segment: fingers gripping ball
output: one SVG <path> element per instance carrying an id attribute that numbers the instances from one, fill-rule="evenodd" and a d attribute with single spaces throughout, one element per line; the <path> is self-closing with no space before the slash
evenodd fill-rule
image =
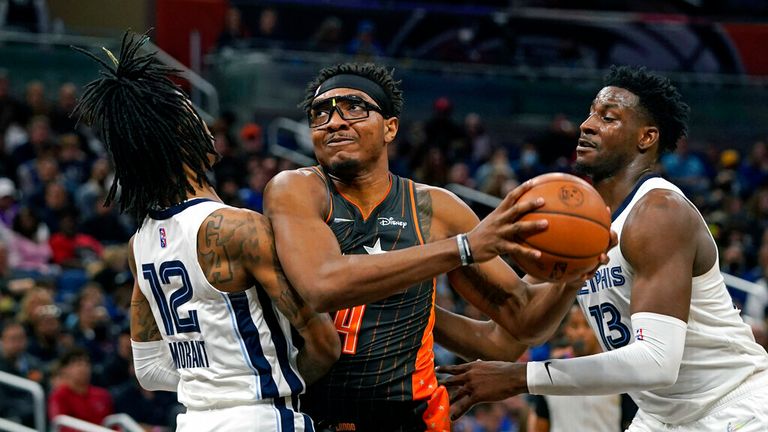
<path id="1" fill-rule="evenodd" d="M 529 221 L 547 219 L 549 223 L 547 230 L 525 237 L 519 237 L 518 241 L 542 252 L 540 259 L 522 259 L 517 262 L 525 272 L 538 278 L 554 282 L 572 280 L 598 265 L 600 254 L 607 250 L 610 240 L 611 217 L 601 196 L 588 182 L 573 175 L 561 173 L 549 173 L 534 178 L 535 186 L 520 197 L 518 202 L 533 200 L 539 197 L 545 198 L 545 205 L 525 215 L 520 220 Z"/>

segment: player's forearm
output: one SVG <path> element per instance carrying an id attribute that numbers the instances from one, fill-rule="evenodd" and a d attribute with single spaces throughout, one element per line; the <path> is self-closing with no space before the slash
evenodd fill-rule
<path id="1" fill-rule="evenodd" d="M 342 255 L 328 258 L 315 268 L 297 268 L 291 273 L 288 265 L 284 265 L 290 280 L 316 311 L 332 311 L 377 301 L 398 293 L 417 283 L 430 279 L 460 266 L 460 260 L 455 237 L 428 244 L 423 247 L 398 250 L 379 255 Z"/>
<path id="2" fill-rule="evenodd" d="M 472 361 L 477 359 L 515 361 L 528 347 L 516 341 L 507 333 L 492 321 L 480 321 L 452 313 L 436 306 L 436 321 L 434 332 L 436 342 L 445 348 L 455 353 L 465 360 Z"/>
<path id="3" fill-rule="evenodd" d="M 527 386 L 531 394 L 572 395 L 591 395 L 624 393 L 632 391 L 642 391 L 669 386 L 675 383 L 679 370 L 685 343 L 686 323 L 670 316 L 651 313 L 639 313 L 632 316 L 632 326 L 636 333 L 636 341 L 624 347 L 595 355 L 570 359 L 528 363 L 526 374 Z"/>
<path id="4" fill-rule="evenodd" d="M 328 314 L 315 314 L 307 323 L 305 327 L 299 330 L 300 333 L 304 339 L 304 345 L 298 354 L 297 363 L 300 373 L 307 384 L 311 384 L 327 373 L 331 367 L 339 358 L 341 349 L 339 336 Z"/>
<path id="5" fill-rule="evenodd" d="M 550 339 L 557 329 L 566 314 L 574 303 L 579 287 L 560 284 L 543 283 L 545 284 L 528 285 L 527 290 L 528 303 L 522 307 L 518 307 L 515 311 L 508 310 L 506 314 L 516 314 L 505 327 L 514 325 L 515 335 L 524 343 L 531 345 L 539 345 Z M 518 305 L 510 305 L 513 307 Z"/>

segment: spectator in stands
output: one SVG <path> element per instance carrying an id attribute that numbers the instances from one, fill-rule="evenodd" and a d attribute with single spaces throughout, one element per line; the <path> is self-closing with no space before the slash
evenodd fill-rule
<path id="1" fill-rule="evenodd" d="M 73 133 L 67 133 L 59 136 L 58 143 L 58 153 L 57 157 L 59 164 L 59 169 L 68 189 L 74 191 L 87 179 L 90 172 L 90 167 L 86 153 L 83 148 L 80 136 Z"/>
<path id="2" fill-rule="evenodd" d="M 11 179 L 3 177 L 4 178 L 0 178 L 0 223 L 5 227 L 10 228 L 15 217 L 19 209 L 19 205 L 17 201 L 17 193 L 15 185 Z"/>
<path id="3" fill-rule="evenodd" d="M 109 161 L 105 158 L 99 158 L 94 161 L 90 170 L 90 176 L 87 181 L 77 188 L 75 194 L 75 202 L 83 220 L 87 219 L 94 214 L 97 205 L 101 204 L 108 191 L 107 185 L 111 183 L 111 171 Z"/>
<path id="4" fill-rule="evenodd" d="M 250 36 L 250 31 L 243 24 L 241 11 L 235 7 L 230 7 L 227 11 L 225 17 L 224 27 L 218 38 L 217 43 L 218 49 L 229 48 L 243 48 L 248 46 Z"/>
<path id="5" fill-rule="evenodd" d="M 519 156 L 516 160 L 512 161 L 511 165 L 519 181 L 523 182 L 545 172 L 546 168 L 540 162 L 540 157 L 536 146 L 530 143 L 525 143 L 520 150 Z"/>
<path id="6" fill-rule="evenodd" d="M 470 153 L 471 162 L 475 167 L 487 161 L 490 157 L 493 150 L 493 144 L 480 115 L 476 113 L 468 113 L 464 120 L 464 132 L 467 142 L 467 149 Z M 466 160 L 466 155 L 461 158 Z"/>
<path id="7" fill-rule="evenodd" d="M 61 220 L 65 215 L 74 211 L 74 206 L 70 194 L 63 181 L 57 180 L 45 184 L 43 188 L 42 201 L 41 203 L 39 193 L 30 204 L 35 206 L 34 209 L 36 213 L 51 232 L 56 232 L 60 231 Z"/>
<path id="8" fill-rule="evenodd" d="M 36 116 L 31 118 L 27 128 L 27 139 L 10 151 L 10 167 L 13 176 L 18 175 L 17 171 L 22 165 L 46 154 L 50 154 L 50 150 L 55 147 L 55 143 L 52 138 L 48 118 L 44 116 Z M 22 185 L 22 190 L 28 193 L 31 191 L 25 185 Z"/>
<path id="9" fill-rule="evenodd" d="M 77 87 L 72 83 L 65 83 L 59 88 L 58 97 L 56 104 L 53 108 L 50 115 L 50 121 L 51 129 L 58 134 L 76 133 L 76 129 L 77 121 L 70 116 L 77 102 Z"/>
<path id="10" fill-rule="evenodd" d="M 674 152 L 667 153 L 661 157 L 661 164 L 668 179 L 674 183 L 684 191 L 689 196 L 694 196 L 709 190 L 709 180 L 706 175 L 707 169 L 701 157 L 690 150 L 690 145 L 687 139 L 684 138 L 678 141 L 677 147 Z"/>
<path id="11" fill-rule="evenodd" d="M 371 61 L 383 55 L 383 51 L 375 37 L 375 24 L 369 20 L 364 20 L 359 22 L 356 35 L 349 43 L 347 47 L 347 53 L 356 56 L 358 61 Z"/>
<path id="12" fill-rule="evenodd" d="M 266 149 L 264 145 L 263 135 L 261 126 L 255 123 L 246 123 L 240 130 L 239 136 L 243 155 L 247 159 L 254 157 L 264 157 L 266 154 Z"/>
<path id="13" fill-rule="evenodd" d="M 59 230 L 51 235 L 50 242 L 52 253 L 52 261 L 57 264 L 65 268 L 73 268 L 84 269 L 88 264 L 96 261 L 101 255 L 103 248 L 101 244 L 93 236 L 77 231 L 77 213 L 73 210 L 64 212 L 60 215 L 59 226 Z"/>
<path id="14" fill-rule="evenodd" d="M 27 343 L 27 337 L 23 326 L 19 322 L 11 321 L 4 325 L 0 334 L 0 370 L 41 384 L 43 380 L 43 373 L 42 368 L 35 358 L 26 353 Z M 31 396 L 27 391 L 7 386 L 0 386 L 0 417 L 17 421 L 29 426 L 33 425 L 34 404 Z"/>
<path id="15" fill-rule="evenodd" d="M 42 81 L 28 81 L 25 91 L 25 97 L 22 109 L 24 110 L 22 114 L 23 116 L 21 120 L 23 124 L 27 124 L 27 120 L 37 116 L 48 117 L 51 111 L 51 106 L 46 94 L 46 88 Z"/>
<path id="16" fill-rule="evenodd" d="M 130 330 L 128 325 L 121 328 L 117 338 L 116 351 L 108 357 L 106 361 L 99 377 L 98 383 L 106 388 L 110 388 L 127 384 L 139 386 L 132 371 L 132 353 L 130 339 Z M 123 412 L 118 401 L 116 399 L 117 411 Z"/>
<path id="17" fill-rule="evenodd" d="M 36 214 L 28 207 L 21 207 L 15 218 L 12 226 L 13 230 L 12 241 L 10 246 L 18 255 L 18 262 L 15 264 L 18 269 L 30 272 L 39 276 L 53 274 L 56 269 L 49 264 L 52 254 L 48 240 L 49 236 L 49 232 L 46 226 L 42 224 Z"/>
<path id="18" fill-rule="evenodd" d="M 464 147 L 467 146 L 465 134 L 462 128 L 453 118 L 453 103 L 446 97 L 439 97 L 433 103 L 433 112 L 431 118 L 425 123 L 426 141 L 429 146 L 439 148 L 442 153 L 446 155 L 450 163 L 465 159 L 465 156 L 457 159 L 456 156 L 466 154 Z"/>
<path id="19" fill-rule="evenodd" d="M 105 301 L 104 295 L 101 288 L 98 284 L 91 282 L 82 289 L 74 304 L 74 313 L 67 318 L 65 324 L 66 330 L 73 335 L 76 345 L 87 350 L 89 356 L 89 360 L 93 362 L 99 373 L 108 354 L 114 351 L 114 336 L 111 330 L 112 325 Z"/>
<path id="20" fill-rule="evenodd" d="M 329 16 L 324 19 L 313 36 L 311 38 L 308 46 L 310 50 L 315 51 L 338 54 L 343 52 L 343 45 L 342 35 L 343 25 L 340 18 L 333 16 Z"/>
<path id="21" fill-rule="evenodd" d="M 60 319 L 61 315 L 61 311 L 59 307 L 54 304 L 52 298 L 49 303 L 35 306 L 27 322 L 27 329 L 29 337 L 28 352 L 40 362 L 46 373 L 51 372 L 55 362 L 66 350 L 71 349 L 74 345 L 74 341 L 70 334 L 63 333 Z"/>
<path id="22" fill-rule="evenodd" d="M 105 207 L 104 200 L 106 196 L 106 192 L 102 192 L 94 201 L 89 217 L 83 219 L 83 223 L 80 231 L 93 237 L 103 245 L 113 245 L 126 243 L 130 237 L 133 230 L 126 218 L 118 213 L 113 203 Z"/>
<path id="23" fill-rule="evenodd" d="M 213 172 L 217 183 L 229 179 L 234 180 L 237 185 L 241 185 L 245 183 L 246 169 L 245 163 L 238 149 L 237 144 L 232 137 L 225 133 L 217 131 L 214 135 L 214 146 L 220 157 L 218 161 L 213 167 Z"/>
<path id="24" fill-rule="evenodd" d="M 739 177 L 744 186 L 744 191 L 745 197 L 749 195 L 760 185 L 766 182 L 768 178 L 768 144 L 764 141 L 758 141 L 752 147 L 748 157 L 743 160 L 738 170 Z"/>
<path id="25" fill-rule="evenodd" d="M 260 44 L 264 44 L 273 45 L 279 42 L 283 38 L 280 32 L 279 19 L 279 14 L 276 8 L 268 7 L 260 11 L 257 30 L 254 36 Z"/>
<path id="26" fill-rule="evenodd" d="M 50 421 L 59 415 L 67 415 L 96 424 L 100 425 L 106 416 L 114 413 L 112 397 L 106 389 L 91 385 L 92 373 L 90 358 L 86 350 L 76 348 L 64 354 L 60 359 L 58 369 L 56 373 L 56 384 L 51 393 L 48 400 L 48 414 Z"/>

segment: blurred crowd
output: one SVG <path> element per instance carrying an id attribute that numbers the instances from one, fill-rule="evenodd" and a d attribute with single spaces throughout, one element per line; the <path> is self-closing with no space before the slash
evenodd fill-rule
<path id="1" fill-rule="evenodd" d="M 103 146 L 91 130 L 68 117 L 81 90 L 69 83 L 52 90 L 39 81 L 24 82 L 23 93 L 13 94 L 10 76 L 0 72 L 0 370 L 40 382 L 48 393 L 48 415 L 67 414 L 99 423 L 108 413 L 125 412 L 143 424 L 171 428 L 179 407 L 173 394 L 143 391 L 133 377 L 127 315 L 133 281 L 127 262 L 127 241 L 138 224 L 112 206 L 103 206 L 114 175 Z M 547 171 L 569 171 L 580 120 L 554 115 L 549 128 L 525 137 L 503 137 L 485 128 L 481 114 L 471 113 L 458 120 L 454 101 L 442 97 L 434 100 L 432 117 L 422 122 L 401 121 L 400 138 L 390 146 L 391 168 L 397 174 L 435 185 L 459 184 L 500 198 L 521 182 Z M 661 160 L 666 175 L 685 190 L 702 211 L 719 244 L 722 270 L 765 286 L 768 261 L 768 146 L 764 140 L 729 149 L 717 143 L 683 143 Z M 270 155 L 262 126 L 226 113 L 209 125 L 222 158 L 210 174 L 224 202 L 261 211 L 263 186 L 279 171 L 296 167 L 293 163 Z M 478 407 L 455 426 L 460 431 L 523 431 L 532 405 L 525 397 L 516 397 L 502 403 Z M 31 396 L 0 385 L 0 416 L 32 423 Z M 483 319 L 476 309 L 462 301 L 442 277 L 438 284 L 438 304 L 460 313 Z M 574 355 L 573 345 L 560 334 L 549 344 L 529 350 L 528 359 Z M 751 324 L 765 346 L 764 303 L 756 307 Z M 437 346 L 437 362 L 445 364 L 461 361 Z M 473 203 L 475 210 L 482 215 L 490 209 Z"/>

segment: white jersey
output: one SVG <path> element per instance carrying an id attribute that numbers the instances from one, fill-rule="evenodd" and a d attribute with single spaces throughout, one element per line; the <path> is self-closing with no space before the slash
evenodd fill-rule
<path id="1" fill-rule="evenodd" d="M 149 302 L 155 319 L 167 344 L 180 375 L 178 390 L 179 401 L 191 410 L 207 410 L 257 404 L 273 404 L 281 418 L 291 418 L 298 402 L 298 395 L 304 391 L 305 383 L 298 373 L 296 362 L 297 349 L 293 346 L 289 322 L 275 307 L 262 287 L 256 286 L 239 293 L 223 293 L 209 283 L 198 263 L 197 246 L 198 231 L 203 221 L 213 212 L 229 206 L 205 199 L 193 199 L 162 211 L 151 212 L 135 235 L 133 244 L 139 287 Z"/>
<path id="2" fill-rule="evenodd" d="M 572 431 L 605 432 L 618 432 L 621 428 L 621 395 L 558 396 L 554 395 L 544 395 L 543 397 L 547 404 L 550 426 L 549 432 L 568 432 Z"/>
<path id="3" fill-rule="evenodd" d="M 768 353 L 755 341 L 749 326 L 745 324 L 734 307 L 719 270 L 717 258 L 711 269 L 703 274 L 692 278 L 691 302 L 683 356 L 676 384 L 666 388 L 629 393 L 640 409 L 663 423 L 676 424 L 689 422 L 703 416 L 719 400 L 755 373 L 768 368 Z M 589 280 L 578 293 L 579 303 L 604 350 L 618 349 L 635 341 L 630 315 L 630 302 L 634 270 L 624 257 L 619 246 L 609 251 L 610 263 L 599 269 L 593 279 Z M 650 176 L 642 180 L 614 213 L 611 228 L 617 232 L 620 241 L 624 224 L 635 204 L 652 189 L 666 189 L 685 196 L 675 185 L 657 176 Z"/>

